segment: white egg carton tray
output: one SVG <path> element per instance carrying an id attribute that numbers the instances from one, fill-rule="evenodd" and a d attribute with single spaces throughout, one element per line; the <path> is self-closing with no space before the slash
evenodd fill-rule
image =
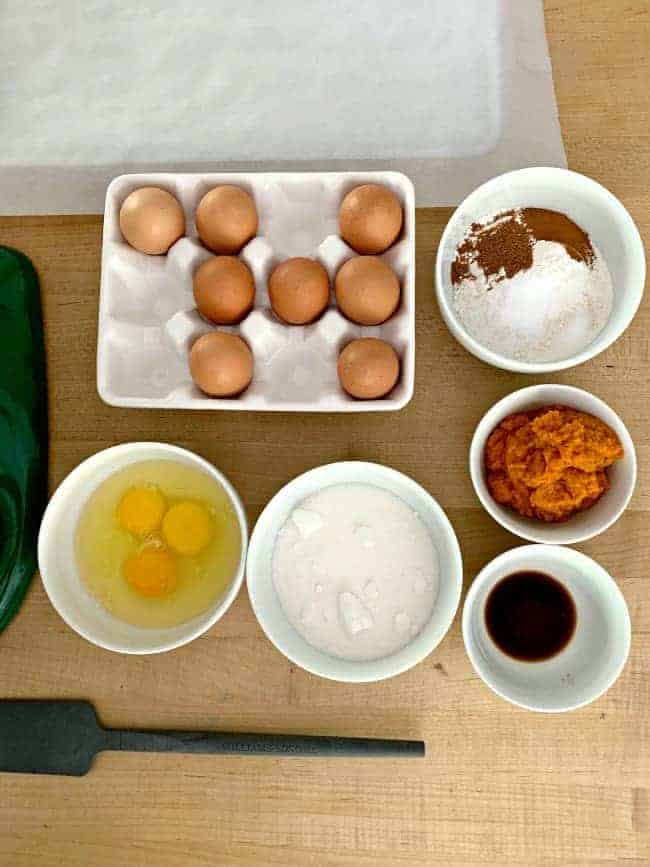
<path id="1" fill-rule="evenodd" d="M 413 395 L 415 352 L 415 210 L 413 185 L 406 175 L 391 171 L 364 172 L 156 174 L 132 174 L 116 177 L 108 187 L 105 204 L 98 332 L 97 383 L 100 396 L 108 404 L 122 407 L 278 411 L 360 412 L 400 410 Z M 273 268 L 286 257 L 309 256 L 319 260 L 327 270 L 332 284 L 342 263 L 357 254 L 338 236 L 338 210 L 343 197 L 352 187 L 369 182 L 383 184 L 397 194 L 405 211 L 402 236 L 382 257 L 397 273 L 402 289 L 399 309 L 384 325 L 363 328 L 347 320 L 336 308 L 333 290 L 327 310 L 315 324 L 291 327 L 278 320 L 271 308 L 266 284 Z M 247 190 L 255 200 L 259 218 L 258 235 L 245 246 L 239 256 L 252 270 L 256 286 L 254 309 L 237 326 L 216 326 L 203 319 L 195 308 L 192 289 L 193 272 L 213 254 L 200 243 L 194 221 L 195 208 L 204 194 L 218 184 L 235 184 Z M 228 399 L 207 398 L 194 384 L 189 374 L 188 353 L 196 338 L 215 329 L 239 334 L 252 347 L 255 363 L 253 382 L 240 397 Z M 175 195 L 185 210 L 186 236 L 177 241 L 164 256 L 150 256 L 136 251 L 125 242 L 119 228 L 119 210 L 128 193 L 142 186 L 159 186 Z M 339 353 L 351 339 L 370 336 L 383 338 L 392 344 L 401 359 L 401 378 L 387 398 L 360 402 L 348 396 L 339 385 L 336 366 Z"/>

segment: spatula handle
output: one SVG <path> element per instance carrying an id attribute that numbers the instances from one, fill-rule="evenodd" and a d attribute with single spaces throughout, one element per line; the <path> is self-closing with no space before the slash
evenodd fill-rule
<path id="1" fill-rule="evenodd" d="M 106 749 L 124 751 L 169 752 L 203 754 L 228 754 L 273 755 L 310 757 L 423 757 L 425 752 L 425 744 L 420 741 L 291 735 L 158 731 L 106 731 L 107 739 Z"/>

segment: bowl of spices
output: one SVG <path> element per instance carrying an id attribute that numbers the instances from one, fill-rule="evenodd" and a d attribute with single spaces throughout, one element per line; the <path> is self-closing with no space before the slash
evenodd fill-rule
<path id="1" fill-rule="evenodd" d="M 523 388 L 508 395 L 494 405 L 479 422 L 470 445 L 470 472 L 475 491 L 483 506 L 496 521 L 511 532 L 530 541 L 555 544 L 577 544 L 600 534 L 615 522 L 627 507 L 636 483 L 637 465 L 633 441 L 623 421 L 607 404 L 587 391 L 564 385 L 546 384 Z"/>
<path id="2" fill-rule="evenodd" d="M 473 581 L 465 601 L 462 620 L 463 639 L 471 662 L 478 675 L 497 695 L 525 709 L 546 712 L 569 711 L 588 704 L 608 690 L 621 674 L 629 653 L 631 637 L 629 612 L 624 598 L 614 579 L 594 560 L 570 548 L 546 545 L 527 545 L 507 551 L 486 565 Z"/>
<path id="3" fill-rule="evenodd" d="M 462 564 L 460 550 L 453 527 L 437 502 L 416 482 L 389 467 L 367 462 L 341 462 L 316 468 L 292 480 L 272 498 L 260 516 L 252 534 L 247 564 L 247 586 L 254 612 L 265 634 L 281 653 L 307 671 L 332 680 L 351 682 L 377 681 L 407 671 L 431 653 L 448 631 L 459 605 L 462 583 Z"/>
<path id="4" fill-rule="evenodd" d="M 435 281 L 439 308 L 450 331 L 467 350 L 492 366 L 523 373 L 545 373 L 573 367 L 597 355 L 613 343 L 631 323 L 641 301 L 645 280 L 645 259 L 642 241 L 632 218 L 619 200 L 598 183 L 576 172 L 555 168 L 527 168 L 504 174 L 485 183 L 464 200 L 452 216 L 442 236 L 437 255 Z"/>

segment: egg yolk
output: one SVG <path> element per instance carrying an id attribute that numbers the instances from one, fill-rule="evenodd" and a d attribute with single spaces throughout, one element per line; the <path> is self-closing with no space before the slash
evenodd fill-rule
<path id="1" fill-rule="evenodd" d="M 167 595 L 173 591 L 177 583 L 177 573 L 174 559 L 169 552 L 162 548 L 146 547 L 126 559 L 123 568 L 124 576 L 131 587 L 140 595 L 151 598 L 159 598 Z"/>
<path id="2" fill-rule="evenodd" d="M 201 552 L 209 543 L 213 535 L 213 528 L 210 516 L 206 508 L 199 504 L 187 501 L 183 501 L 171 507 L 164 517 L 162 525 L 162 532 L 167 545 L 176 552 L 183 555 L 194 556 Z"/>
<path id="3" fill-rule="evenodd" d="M 135 535 L 143 537 L 153 533 L 160 526 L 165 510 L 165 501 L 163 495 L 156 486 L 136 486 L 127 491 L 118 505 L 117 516 L 119 523 L 127 530 Z"/>

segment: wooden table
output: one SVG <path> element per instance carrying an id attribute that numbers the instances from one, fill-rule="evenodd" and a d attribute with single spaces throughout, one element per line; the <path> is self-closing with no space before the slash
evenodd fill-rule
<path id="1" fill-rule="evenodd" d="M 319 680 L 290 665 L 261 634 L 244 591 L 221 624 L 190 646 L 160 657 L 132 658 L 106 653 L 76 637 L 52 610 L 37 578 L 20 616 L 0 638 L 0 692 L 5 696 L 89 697 L 109 725 L 225 728 L 426 738 L 429 750 L 426 762 L 286 760 L 103 754 L 86 779 L 0 776 L 0 865 L 49 865 L 187 867 L 214 865 L 494 865 L 650 864 L 650 592 L 648 588 L 650 486 L 645 469 L 650 461 L 650 307 L 646 302 L 626 335 L 595 361 L 553 379 L 592 389 L 623 415 L 636 442 L 642 475 L 630 509 L 614 528 L 582 548 L 615 574 L 629 604 L 633 625 L 632 655 L 622 677 L 602 700 L 569 716 L 542 716 L 521 711 L 496 698 L 476 677 L 462 647 L 459 618 L 432 658 L 397 679 L 375 685 L 345 686 Z M 437 496 L 456 526 L 464 554 L 466 586 L 486 560 L 517 543 L 478 507 L 466 469 L 469 440 L 476 421 L 495 400 L 534 379 L 492 370 L 466 353 L 447 332 L 433 302 L 431 286 L 435 249 L 450 210 L 418 212 L 417 395 L 402 413 L 341 416 L 125 411 L 102 406 L 95 389 L 95 352 L 101 221 L 99 217 L 1 219 L 0 238 L 31 255 L 42 277 L 51 391 L 51 484 L 53 488 L 80 460 L 111 444 L 132 440 L 167 440 L 194 449 L 225 471 L 241 492 L 252 523 L 269 497 L 292 476 L 324 462 L 349 458 L 382 461 L 412 476 Z M 650 236 L 650 159 L 649 155 L 650 5 L 642 0 L 552 0 L 546 10 L 562 124 L 571 167 L 596 177 L 625 202 L 646 238 Z"/>

